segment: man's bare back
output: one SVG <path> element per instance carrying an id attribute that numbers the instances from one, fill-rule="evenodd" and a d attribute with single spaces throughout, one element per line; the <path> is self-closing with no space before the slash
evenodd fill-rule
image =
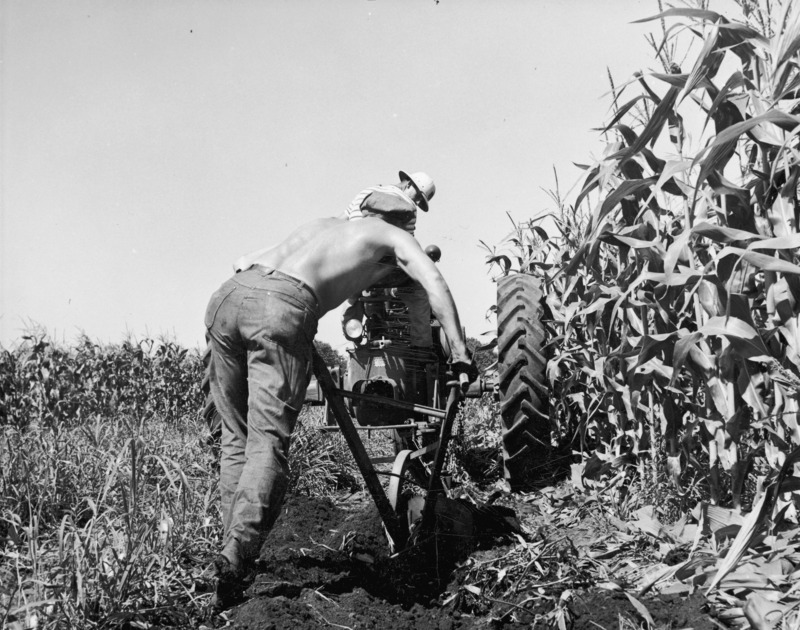
<path id="1" fill-rule="evenodd" d="M 317 294 L 321 314 L 336 307 L 349 297 L 369 287 L 396 267 L 379 261 L 389 255 L 394 255 L 398 245 L 402 251 L 410 247 L 407 241 L 414 240 L 403 231 L 376 218 L 351 221 L 334 218 L 326 218 L 313 221 L 301 227 L 279 244 L 255 257 L 252 262 L 282 271 L 306 282 Z"/>

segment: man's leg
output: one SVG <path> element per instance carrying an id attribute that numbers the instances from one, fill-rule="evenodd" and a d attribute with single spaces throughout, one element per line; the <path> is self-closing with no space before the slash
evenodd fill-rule
<path id="1" fill-rule="evenodd" d="M 266 338 L 258 348 L 248 352 L 248 368 L 250 388 L 248 406 L 248 434 L 245 462 L 234 497 L 231 521 L 223 555 L 239 555 L 239 562 L 248 563 L 256 559 L 264 539 L 278 516 L 287 487 L 289 470 L 288 453 L 290 438 L 300 410 L 307 385 L 308 363 L 303 358 L 294 356 Z"/>
<path id="2" fill-rule="evenodd" d="M 240 322 L 241 330 L 247 341 L 247 366 L 249 390 L 247 420 L 247 441 L 245 462 L 233 500 L 230 526 L 223 553 L 238 554 L 240 561 L 246 564 L 257 558 L 263 541 L 278 516 L 288 482 L 289 466 L 288 459 L 289 441 L 303 403 L 309 375 L 310 340 L 305 342 L 307 312 L 284 299 L 268 295 L 262 300 L 254 300 L 245 307 Z"/>
<path id="3" fill-rule="evenodd" d="M 207 310 L 205 321 L 211 346 L 211 359 L 209 369 L 209 382 L 211 393 L 221 419 L 220 489 L 224 531 L 226 536 L 230 525 L 231 507 L 235 491 L 244 466 L 247 435 L 248 389 L 246 350 L 236 325 L 243 290 L 230 281 L 213 295 Z"/>
<path id="4" fill-rule="evenodd" d="M 247 411 L 248 389 L 246 350 L 237 326 L 239 312 L 244 290 L 229 280 L 212 297 L 206 312 L 205 321 L 211 345 L 211 360 L 209 370 L 209 382 L 212 395 L 221 419 L 220 492 L 224 531 L 223 541 L 228 538 L 231 520 L 233 497 L 244 466 L 247 436 Z M 227 556 L 219 555 L 214 562 L 217 580 L 216 593 L 212 603 L 212 609 L 219 610 L 229 607 L 241 599 L 244 591 L 243 573 L 239 564 L 233 564 Z"/>
<path id="5" fill-rule="evenodd" d="M 235 492 L 245 464 L 247 439 L 248 383 L 246 356 L 244 349 L 235 349 L 212 339 L 211 390 L 222 421 L 220 472 L 220 493 L 224 535 L 227 536 L 231 521 L 231 511 Z"/>
<path id="6" fill-rule="evenodd" d="M 247 409 L 248 387 L 246 354 L 243 348 L 235 349 L 212 339 L 211 388 L 222 422 L 220 469 L 220 492 L 223 521 L 223 541 L 230 540 L 230 529 L 232 518 L 234 496 L 245 464 L 247 435 Z M 246 584 L 244 568 L 239 561 L 238 549 L 225 546 L 214 562 L 217 578 L 216 593 L 211 605 L 213 610 L 218 611 L 230 607 L 243 599 Z"/>

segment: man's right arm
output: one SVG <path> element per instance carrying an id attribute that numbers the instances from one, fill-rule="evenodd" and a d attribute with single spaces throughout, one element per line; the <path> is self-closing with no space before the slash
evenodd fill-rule
<path id="1" fill-rule="evenodd" d="M 424 252 L 417 241 L 405 232 L 396 228 L 390 228 L 389 235 L 398 266 L 421 285 L 427 293 L 432 310 L 441 324 L 450 343 L 452 362 L 467 363 L 471 362 L 457 309 L 448 285 L 434 263 Z"/>

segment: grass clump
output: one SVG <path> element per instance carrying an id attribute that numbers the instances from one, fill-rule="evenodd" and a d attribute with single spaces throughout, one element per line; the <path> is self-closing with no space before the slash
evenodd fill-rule
<path id="1" fill-rule="evenodd" d="M 338 433 L 329 433 L 318 430 L 325 424 L 324 407 L 305 406 L 301 414 L 293 434 L 289 453 L 290 475 L 288 493 L 317 497 L 328 497 L 341 490 L 356 491 L 364 488 L 364 482 L 357 468 L 344 438 Z"/>
<path id="2" fill-rule="evenodd" d="M 196 436 L 199 428 L 193 415 L 166 418 L 157 416 L 104 418 L 98 415 L 91 424 L 71 427 L 58 424 L 21 428 L 6 426 L 2 438 L 3 465 L 0 474 L 0 537 L 3 549 L 1 600 L 9 622 L 30 623 L 32 615 L 38 615 L 38 622 L 84 627 L 143 619 L 169 626 L 189 625 L 200 613 L 208 586 L 202 581 L 200 568 L 219 544 L 220 521 L 213 465 Z"/>

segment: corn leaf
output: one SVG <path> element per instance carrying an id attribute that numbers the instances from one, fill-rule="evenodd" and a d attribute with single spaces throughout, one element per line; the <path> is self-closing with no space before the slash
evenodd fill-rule
<path id="1" fill-rule="evenodd" d="M 615 126 L 630 109 L 641 100 L 649 97 L 643 94 L 641 94 L 620 106 L 614 117 L 612 119 L 601 131 L 605 133 Z"/>
<path id="2" fill-rule="evenodd" d="M 795 14 L 795 19 L 789 31 L 785 35 L 783 49 L 776 65 L 778 68 L 792 61 L 792 58 L 795 57 L 800 49 L 800 20 L 797 18 L 800 17 L 800 12 Z M 775 96 L 780 95 L 781 91 L 777 90 Z"/>
<path id="3" fill-rule="evenodd" d="M 712 172 L 708 178 L 708 184 L 717 195 L 728 197 L 727 204 L 729 213 L 733 211 L 732 204 L 735 203 L 749 208 L 750 190 L 740 187 L 728 180 L 718 172 Z"/>
<path id="4" fill-rule="evenodd" d="M 707 81 L 715 75 L 720 62 L 722 54 L 717 49 L 717 44 L 719 29 L 716 23 L 708 36 L 682 91 L 677 100 L 677 106 L 681 103 L 686 96 L 702 83 Z"/>
<path id="5" fill-rule="evenodd" d="M 637 367 L 645 363 L 662 351 L 672 345 L 672 339 L 677 333 L 669 333 L 660 335 L 646 335 L 641 338 L 640 341 L 632 345 L 637 345 L 641 342 L 641 348 L 637 357 L 636 364 Z"/>
<path id="6" fill-rule="evenodd" d="M 795 232 L 789 235 L 776 238 L 769 238 L 762 240 L 757 240 L 749 244 L 747 248 L 749 250 L 765 249 L 786 250 L 796 249 L 796 248 L 800 247 L 800 233 Z"/>
<path id="7" fill-rule="evenodd" d="M 773 124 L 784 130 L 791 131 L 800 124 L 800 118 L 778 110 L 773 109 L 762 114 L 736 124 L 732 125 L 717 135 L 706 151 L 706 156 L 701 160 L 700 156 L 696 157 L 693 164 L 702 163 L 697 182 L 698 187 L 703 183 L 710 173 L 716 170 L 721 170 L 742 135 L 763 124 Z"/>
<path id="8" fill-rule="evenodd" d="M 575 208 L 579 208 L 581 203 L 586 196 L 591 193 L 591 191 L 598 187 L 599 183 L 600 166 L 594 166 L 585 179 L 584 184 L 576 199 L 574 206 Z"/>
<path id="9" fill-rule="evenodd" d="M 673 74 L 653 73 L 650 75 L 675 87 L 683 89 L 686 85 L 689 77 L 687 74 Z"/>
<path id="10" fill-rule="evenodd" d="M 654 376 L 662 376 L 664 384 L 671 381 L 674 373 L 672 367 L 665 364 L 661 359 L 655 357 L 638 366 L 635 370 L 635 376 L 640 378 L 637 382 L 641 382 L 641 377 L 647 377 L 646 382 L 651 383 Z"/>
<path id="11" fill-rule="evenodd" d="M 707 596 L 735 566 L 736 566 L 753 539 L 756 533 L 762 529 L 768 520 L 777 497 L 786 490 L 785 485 L 787 478 L 791 478 L 795 463 L 800 457 L 800 447 L 793 450 L 785 459 L 774 482 L 761 496 L 757 503 L 745 519 L 739 532 L 706 591 Z"/>
<path id="12" fill-rule="evenodd" d="M 654 111 L 645 128 L 634 144 L 627 149 L 613 156 L 614 158 L 619 157 L 624 160 L 629 158 L 635 155 L 651 141 L 655 141 L 664 125 L 668 121 L 673 109 L 678 93 L 678 88 L 673 86 L 668 91 Z"/>
<path id="13" fill-rule="evenodd" d="M 755 534 L 763 525 L 768 516 L 771 505 L 768 493 L 763 493 L 758 502 L 747 516 L 742 525 L 728 552 L 719 567 L 714 577 L 706 590 L 706 597 L 732 569 L 736 566 L 746 550 Z"/>
<path id="14" fill-rule="evenodd" d="M 698 298 L 702 307 L 709 315 L 714 316 L 719 315 L 724 311 L 724 306 L 720 297 L 720 289 L 712 282 L 708 280 L 703 280 L 698 284 L 697 291 Z"/>
<path id="15" fill-rule="evenodd" d="M 725 17 L 713 11 L 688 8 L 672 8 L 653 16 L 634 21 L 633 24 L 646 22 L 669 17 L 689 17 L 701 20 L 712 21 L 714 22 L 719 21 L 726 24 L 728 21 Z"/>
<path id="16" fill-rule="evenodd" d="M 629 237 L 620 235 L 612 235 L 615 239 L 634 249 L 651 249 L 659 256 L 663 258 L 666 253 L 660 240 L 656 239 L 649 241 Z"/>
<path id="17" fill-rule="evenodd" d="M 707 336 L 724 336 L 741 356 L 747 357 L 758 356 L 767 356 L 771 355 L 758 333 L 747 322 L 735 317 L 718 316 L 710 318 L 700 331 Z"/>
<path id="18" fill-rule="evenodd" d="M 764 238 L 760 235 L 749 231 L 732 228 L 725 226 L 714 225 L 706 222 L 701 222 L 692 227 L 692 233 L 708 238 L 717 242 L 726 243 L 746 241 Z"/>
<path id="19" fill-rule="evenodd" d="M 692 347 L 696 346 L 697 342 L 703 338 L 702 332 L 693 332 L 679 339 L 675 344 L 673 351 L 673 374 L 669 385 L 673 386 L 681 370 Z"/>
<path id="20" fill-rule="evenodd" d="M 798 236 L 795 218 L 795 204 L 797 173 L 797 168 L 794 171 L 780 191 L 768 211 L 768 218 L 774 234 L 779 237 L 783 237 Z"/>
<path id="21" fill-rule="evenodd" d="M 594 230 L 598 227 L 603 220 L 620 202 L 624 198 L 649 189 L 655 181 L 655 177 L 637 180 L 625 180 L 610 194 L 605 199 L 595 210 L 590 225 Z"/>
<path id="22" fill-rule="evenodd" d="M 741 72 L 737 71 L 730 76 L 722 88 L 718 93 L 708 110 L 706 120 L 703 126 L 704 130 L 709 120 L 711 120 L 722 102 L 724 102 L 731 91 L 735 88 L 749 85 L 748 81 Z"/>
<path id="23" fill-rule="evenodd" d="M 764 381 L 764 375 L 758 368 L 754 369 L 754 363 L 747 361 L 741 361 L 740 370 L 737 384 L 739 393 L 744 401 L 749 405 L 757 419 L 766 418 L 769 414 L 769 410 L 759 393 L 763 389 Z"/>
<path id="24" fill-rule="evenodd" d="M 774 602 L 756 592 L 754 592 L 749 595 L 745 604 L 742 609 L 744 616 L 751 627 L 755 630 L 770 630 L 776 625 L 776 621 L 792 608 L 791 606 Z"/>
<path id="25" fill-rule="evenodd" d="M 697 345 L 689 345 L 689 356 L 694 367 L 699 370 L 703 377 L 709 394 L 716 409 L 720 416 L 727 418 L 730 414 L 725 390 L 716 374 L 716 362 L 712 362 L 711 358 L 704 352 L 707 348 L 702 349 Z"/>
<path id="26" fill-rule="evenodd" d="M 785 28 L 778 38 L 778 48 L 776 52 L 777 62 L 775 66 L 774 73 L 776 79 L 772 97 L 776 100 L 783 96 L 784 88 L 789 77 L 797 65 L 796 55 L 800 49 L 800 11 L 793 10 L 793 3 L 787 3 L 786 8 L 787 14 L 785 24 Z M 792 16 L 787 15 L 793 11 Z"/>
<path id="27" fill-rule="evenodd" d="M 511 269 L 511 261 L 509 257 L 505 255 L 499 255 L 495 256 L 487 257 L 487 264 L 497 263 L 505 274 Z"/>
<path id="28" fill-rule="evenodd" d="M 743 260 L 760 269 L 768 271 L 773 271 L 796 275 L 800 274 L 800 266 L 794 264 L 787 261 L 753 251 L 729 246 L 724 248 L 718 255 L 719 259 L 733 255 L 739 256 L 739 260 Z"/>
<path id="29" fill-rule="evenodd" d="M 705 275 L 700 271 L 690 271 L 678 273 L 666 274 L 646 271 L 642 273 L 632 285 L 633 288 L 646 281 L 651 281 L 661 283 L 667 286 L 684 286 L 688 284 L 693 284 L 699 281 Z"/>
<path id="30" fill-rule="evenodd" d="M 668 248 L 665 256 L 664 257 L 664 274 L 668 277 L 672 274 L 678 259 L 689 241 L 692 232 L 689 230 L 685 230 L 675 238 Z"/>
<path id="31" fill-rule="evenodd" d="M 590 304 L 585 308 L 578 311 L 575 315 L 579 317 L 598 312 L 603 310 L 610 301 L 614 298 L 604 297 L 592 300 Z"/>
<path id="32" fill-rule="evenodd" d="M 731 48 L 735 54 L 740 57 L 745 64 L 751 60 L 753 46 L 749 42 L 754 42 L 760 45 L 768 45 L 769 41 L 765 36 L 747 24 L 736 22 L 725 21 L 724 19 L 719 23 L 721 42 L 721 47 Z"/>
<path id="33" fill-rule="evenodd" d="M 678 161 L 671 161 L 667 162 L 661 171 L 655 186 L 657 188 L 666 190 L 665 184 L 671 180 L 676 173 L 684 172 L 691 168 L 692 164 L 691 160 L 682 160 Z M 667 192 L 672 192 L 668 190 Z"/>
<path id="34" fill-rule="evenodd" d="M 653 618 L 649 611 L 639 600 L 629 593 L 625 591 L 625 594 L 630 602 L 647 624 L 649 628 L 655 628 L 656 626 Z"/>

